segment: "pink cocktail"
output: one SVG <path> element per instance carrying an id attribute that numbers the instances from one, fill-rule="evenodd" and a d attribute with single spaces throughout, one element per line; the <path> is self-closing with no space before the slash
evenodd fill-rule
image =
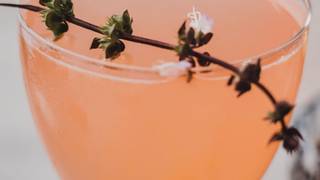
<path id="1" fill-rule="evenodd" d="M 268 110 L 273 110 L 270 102 L 255 88 L 250 93 L 237 100 L 235 91 L 225 84 L 231 73 L 214 65 L 211 73 L 196 75 L 191 83 L 186 83 L 186 77 L 170 78 L 161 76 L 153 67 L 164 62 L 177 61 L 176 55 L 172 52 L 128 42 L 126 51 L 118 59 L 111 62 L 102 58 L 104 54 L 98 50 L 89 50 L 91 40 L 98 35 L 71 24 L 69 32 L 57 42 L 51 42 L 52 36 L 43 24 L 39 15 L 32 12 L 21 11 L 20 34 L 21 56 L 28 95 L 34 118 L 50 157 L 62 179 L 69 180 L 190 180 L 234 179 L 241 180 L 259 179 L 264 173 L 278 147 L 277 143 L 267 146 L 268 141 L 277 128 L 262 120 Z M 214 19 L 214 39 L 203 49 L 220 58 L 240 66 L 246 61 L 260 57 L 263 63 L 262 82 L 266 84 L 276 96 L 294 103 L 299 85 L 305 56 L 310 12 L 309 2 L 297 0 L 192 0 L 188 1 L 174 0 L 151 1 L 147 0 L 120 0 L 114 1 L 104 0 L 86 1 L 74 1 L 76 16 L 97 24 L 104 24 L 106 17 L 128 9 L 134 18 L 134 33 L 174 43 L 177 41 L 177 30 L 187 14 L 195 7 Z M 23 3 L 38 4 L 37 0 L 24 0 Z"/>

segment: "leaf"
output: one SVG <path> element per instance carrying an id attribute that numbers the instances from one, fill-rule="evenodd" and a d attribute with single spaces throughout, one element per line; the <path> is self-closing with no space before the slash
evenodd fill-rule
<path id="1" fill-rule="evenodd" d="M 112 25 L 107 27 L 107 35 L 111 36 L 110 37 L 114 35 L 115 35 L 116 30 L 115 32 L 116 28 L 116 24 L 114 24 Z"/>
<path id="2" fill-rule="evenodd" d="M 207 33 L 207 34 L 200 38 L 199 42 L 199 46 L 202 46 L 207 44 L 208 43 L 209 43 L 213 36 L 213 33 Z"/>
<path id="3" fill-rule="evenodd" d="M 66 32 L 69 30 L 69 27 L 67 23 L 65 22 L 63 22 L 57 25 L 52 29 L 55 37 L 56 39 L 56 40 L 60 37 Z"/>
<path id="4" fill-rule="evenodd" d="M 125 10 L 123 13 L 122 18 L 124 23 L 131 23 L 131 20 L 128 10 Z"/>
<path id="5" fill-rule="evenodd" d="M 51 30 L 54 28 L 64 20 L 54 11 L 49 11 L 45 17 L 45 23 L 47 27 Z"/>
<path id="6" fill-rule="evenodd" d="M 43 6 L 47 6 L 47 4 L 52 2 L 52 0 L 39 0 L 39 4 L 41 4 Z"/>
<path id="7" fill-rule="evenodd" d="M 118 40 L 118 41 L 112 43 L 106 48 L 105 53 L 106 56 L 104 57 L 114 59 L 120 55 L 124 50 L 125 49 L 125 45 L 122 41 Z"/>
<path id="8" fill-rule="evenodd" d="M 100 38 L 94 38 L 91 45 L 90 49 L 95 49 L 99 48 L 100 44 Z"/>
<path id="9" fill-rule="evenodd" d="M 268 112 L 266 118 L 265 116 L 264 120 L 271 120 L 272 123 L 276 123 L 274 120 L 276 115 L 275 114 L 274 112 Z"/>
<path id="10" fill-rule="evenodd" d="M 190 28 L 187 35 L 187 40 L 190 44 L 195 45 L 196 44 L 195 35 L 195 30 L 192 28 Z"/>
<path id="11" fill-rule="evenodd" d="M 179 29 L 178 33 L 179 37 L 185 36 L 186 26 L 186 22 L 185 20 Z"/>
<path id="12" fill-rule="evenodd" d="M 118 22 L 122 25 L 123 29 L 123 32 L 130 34 L 132 34 L 133 33 L 132 24 L 133 21 L 132 18 L 131 18 L 129 13 L 128 10 L 125 10 L 123 13 L 122 18 L 122 22 Z"/>
<path id="13" fill-rule="evenodd" d="M 232 85 L 236 77 L 233 75 L 229 78 L 227 85 L 230 86 Z"/>
<path id="14" fill-rule="evenodd" d="M 279 132 L 278 132 L 274 134 L 269 141 L 269 145 L 270 144 L 274 142 L 283 140 L 284 138 L 283 134 Z"/>
<path id="15" fill-rule="evenodd" d="M 283 118 L 293 110 L 294 106 L 289 103 L 285 101 L 281 101 L 277 103 L 276 106 L 276 111 L 280 116 L 281 117 Z"/>
<path id="16" fill-rule="evenodd" d="M 63 18 L 60 16 L 54 11 L 48 11 L 47 15 L 45 17 L 45 23 L 48 28 L 48 29 L 52 31 L 56 39 L 56 40 L 62 35 L 66 32 L 67 32 L 69 28 L 67 22 L 63 21 Z"/>
<path id="17" fill-rule="evenodd" d="M 299 131 L 299 130 L 293 127 L 292 127 L 288 129 L 286 133 L 291 136 L 296 136 L 302 140 L 304 140 L 303 136 L 302 135 Z"/>
<path id="18" fill-rule="evenodd" d="M 54 6 L 57 7 L 61 7 L 63 5 L 63 1 L 61 0 L 54 0 L 53 3 L 54 1 Z"/>

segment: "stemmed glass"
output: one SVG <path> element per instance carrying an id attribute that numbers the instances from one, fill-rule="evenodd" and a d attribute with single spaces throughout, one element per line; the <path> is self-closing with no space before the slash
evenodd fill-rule
<path id="1" fill-rule="evenodd" d="M 103 59 L 101 51 L 89 51 L 90 41 L 98 35 L 75 26 L 70 26 L 70 31 L 63 38 L 56 42 L 51 41 L 51 35 L 42 23 L 38 14 L 22 10 L 19 24 L 21 57 L 26 87 L 33 116 L 49 155 L 62 179 L 71 180 L 171 180 L 258 179 L 264 174 L 279 144 L 267 145 L 271 135 L 279 129 L 262 120 L 272 107 L 265 97 L 256 88 L 238 100 L 233 89 L 225 85 L 230 72 L 213 65 L 211 73 L 197 74 L 191 83 L 186 83 L 186 77 L 173 78 L 161 76 L 152 65 L 177 59 L 174 54 L 163 50 L 131 43 L 127 44 L 127 51 L 117 60 L 111 62 Z M 310 17 L 310 2 L 301 0 L 192 0 L 188 1 L 174 0 L 151 1 L 147 0 L 104 0 L 88 1 L 74 1 L 77 16 L 97 24 L 103 24 L 106 17 L 128 8 L 134 18 L 135 33 L 163 40 L 175 42 L 177 29 L 192 7 L 196 7 L 214 19 L 214 40 L 202 51 L 207 51 L 240 67 L 248 61 L 261 58 L 263 65 L 262 82 L 266 84 L 276 96 L 294 103 L 299 85 L 304 62 Z M 36 4 L 38 0 L 22 0 L 22 2 Z"/>

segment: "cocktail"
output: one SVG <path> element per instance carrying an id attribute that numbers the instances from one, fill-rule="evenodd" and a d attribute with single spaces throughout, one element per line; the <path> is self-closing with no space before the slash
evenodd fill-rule
<path id="1" fill-rule="evenodd" d="M 258 179 L 263 175 L 278 147 L 278 143 L 268 145 L 269 137 L 280 128 L 263 120 L 267 110 L 273 110 L 272 105 L 256 87 L 252 87 L 251 92 L 237 99 L 233 88 L 226 86 L 231 72 L 213 64 L 204 68 L 197 68 L 192 72 L 178 76 L 159 71 L 164 64 L 170 64 L 177 61 L 176 53 L 149 46 L 126 42 L 126 50 L 114 60 L 106 59 L 105 54 L 98 50 L 89 50 L 92 39 L 99 35 L 70 23 L 67 33 L 57 41 L 52 41 L 52 34 L 43 23 L 38 13 L 21 10 L 20 25 L 20 35 L 21 57 L 26 87 L 33 116 L 49 155 L 61 178 L 67 180 L 171 180 Z M 190 17 L 190 13 L 203 13 L 212 18 L 214 36 L 207 46 L 200 47 L 200 51 L 209 53 L 237 67 L 259 60 L 262 67 L 261 81 L 266 85 L 277 99 L 284 99 L 294 104 L 300 82 L 304 61 L 310 17 L 310 5 L 308 1 L 298 0 L 191 0 L 187 1 L 175 0 L 152 1 L 148 0 L 103 0 L 87 1 L 74 1 L 74 11 L 77 17 L 98 25 L 104 25 L 107 16 L 113 15 L 128 9 L 134 20 L 134 33 L 173 43 L 177 43 L 177 32 L 182 22 Z M 20 3 L 39 5 L 37 0 L 24 0 Z"/>

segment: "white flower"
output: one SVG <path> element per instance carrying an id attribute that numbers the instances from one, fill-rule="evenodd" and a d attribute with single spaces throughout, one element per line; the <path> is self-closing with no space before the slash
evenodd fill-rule
<path id="1" fill-rule="evenodd" d="M 192 64 L 186 61 L 181 61 L 178 63 L 172 63 L 174 62 L 165 63 L 158 65 L 156 65 L 152 68 L 157 71 L 158 71 L 160 76 L 167 77 L 178 77 L 187 74 L 189 68 L 190 69 L 192 66 Z"/>
<path id="2" fill-rule="evenodd" d="M 195 30 L 195 31 L 204 33 L 205 34 L 206 34 L 212 31 L 212 30 L 214 23 L 212 19 L 206 15 L 205 14 L 201 14 L 201 12 L 197 11 L 195 7 L 194 6 L 192 12 L 188 13 L 188 17 L 190 21 L 190 27 L 194 28 Z"/>

